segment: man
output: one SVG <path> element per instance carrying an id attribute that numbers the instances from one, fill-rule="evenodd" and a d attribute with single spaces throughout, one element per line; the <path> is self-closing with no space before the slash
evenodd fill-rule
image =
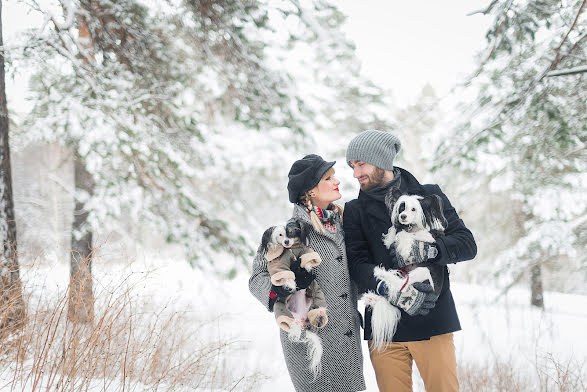
<path id="1" fill-rule="evenodd" d="M 437 264 L 444 267 L 444 279 L 441 292 L 437 298 L 428 282 L 415 283 L 404 292 L 398 292 L 392 304 L 401 309 L 401 318 L 392 342 L 386 342 L 381 350 L 371 350 L 371 358 L 380 391 L 412 391 L 412 360 L 414 360 L 422 377 L 427 391 L 458 391 L 455 350 L 452 333 L 461 329 L 450 287 L 447 264 L 473 259 L 477 250 L 473 235 L 465 226 L 446 196 L 437 185 L 421 185 L 415 177 L 406 170 L 393 166 L 393 161 L 401 146 L 399 139 L 391 133 L 368 129 L 351 140 L 346 153 L 346 158 L 360 184 L 361 189 L 357 199 L 346 203 L 343 218 L 350 275 L 361 292 L 372 291 L 388 297 L 390 288 L 373 276 L 374 267 L 381 265 L 387 269 L 400 269 L 397 256 L 383 245 L 382 236 L 391 226 L 390 216 L 384 202 L 386 193 L 390 187 L 397 187 L 403 193 L 425 196 L 435 194 L 441 197 L 443 202 L 443 211 L 448 222 L 445 236 L 437 238 L 435 243 L 425 246 L 435 246 L 436 250 L 423 255 L 421 261 Z M 365 340 L 371 340 L 370 310 L 365 310 Z"/>

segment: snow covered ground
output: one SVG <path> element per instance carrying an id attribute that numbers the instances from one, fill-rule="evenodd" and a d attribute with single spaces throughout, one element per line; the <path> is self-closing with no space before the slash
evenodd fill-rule
<path id="1" fill-rule="evenodd" d="M 229 282 L 213 276 L 205 276 L 201 271 L 192 269 L 185 261 L 160 255 L 147 255 L 140 253 L 132 263 L 112 262 L 102 259 L 96 260 L 93 270 L 95 275 L 94 292 L 103 292 L 106 288 L 132 286 L 133 294 L 146 310 L 157 312 L 182 312 L 192 318 L 194 323 L 204 321 L 193 341 L 226 341 L 230 343 L 224 355 L 218 358 L 218 364 L 232 381 L 235 390 L 276 391 L 293 391 L 282 356 L 277 327 L 272 314 L 268 313 L 248 291 L 248 277 L 245 272 Z M 481 286 L 453 283 L 453 292 L 464 331 L 454 334 L 459 364 L 489 366 L 496 360 L 505 361 L 517 372 L 527 372 L 530 380 L 538 384 L 537 363 L 543 363 L 545 372 L 551 357 L 559 363 L 572 363 L 583 367 L 582 372 L 586 377 L 587 341 L 582 334 L 587 325 L 587 297 L 546 292 L 545 301 L 547 309 L 543 312 L 530 308 L 528 291 L 514 289 L 506 296 L 499 297 L 495 290 Z M 63 294 L 68 282 L 68 264 L 61 262 L 48 263 L 36 263 L 33 268 L 22 266 L 23 285 L 32 291 L 31 297 Z M 365 372 L 368 391 L 377 391 L 376 382 L 368 357 L 367 348 L 364 344 Z M 415 391 L 424 391 L 423 384 L 414 371 Z M 0 372 L 0 385 L 6 385 L 11 374 Z"/>

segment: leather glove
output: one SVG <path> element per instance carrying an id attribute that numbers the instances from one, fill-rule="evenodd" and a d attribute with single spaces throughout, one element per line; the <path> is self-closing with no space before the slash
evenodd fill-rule
<path id="1" fill-rule="evenodd" d="M 278 286 L 272 285 L 271 287 L 271 291 L 279 298 L 285 298 L 294 293 L 294 291 L 293 291 L 288 288 L 284 286 Z"/>
<path id="2" fill-rule="evenodd" d="M 314 272 L 309 272 L 304 268 L 301 267 L 301 258 L 297 258 L 290 266 L 291 271 L 295 274 L 296 286 L 297 290 L 306 289 L 314 281 L 315 277 Z"/>
<path id="3" fill-rule="evenodd" d="M 403 310 L 411 316 L 422 315 L 426 315 L 435 307 L 435 303 L 437 298 L 431 285 L 428 281 L 414 283 L 408 286 L 406 290 L 390 293 L 389 288 L 382 280 L 377 287 L 377 292 L 378 294 L 386 297 L 392 305 L 396 306 Z"/>
<path id="4" fill-rule="evenodd" d="M 402 268 L 408 265 L 424 263 L 432 260 L 438 255 L 438 251 L 434 243 L 425 242 L 419 241 L 414 241 L 414 244 L 410 253 L 407 259 L 404 259 L 400 253 L 401 252 L 395 252 L 395 256 L 398 264 L 398 268 Z"/>

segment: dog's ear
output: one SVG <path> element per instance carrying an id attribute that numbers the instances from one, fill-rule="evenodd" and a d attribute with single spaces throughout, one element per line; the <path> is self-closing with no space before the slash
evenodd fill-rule
<path id="1" fill-rule="evenodd" d="M 448 224 L 443 212 L 443 203 L 441 197 L 435 194 L 432 194 L 421 199 L 420 202 L 421 203 L 427 226 L 431 230 L 443 232 L 447 228 Z"/>
<path id="2" fill-rule="evenodd" d="M 276 226 L 272 226 L 265 231 L 262 236 L 262 240 L 260 245 L 258 249 L 258 253 L 264 253 L 267 251 L 268 247 L 272 240 L 272 234 Z"/>
<path id="3" fill-rule="evenodd" d="M 305 245 L 309 247 L 309 234 L 312 228 L 311 224 L 301 220 L 299 220 L 300 230 L 300 242 Z"/>
<path id="4" fill-rule="evenodd" d="M 397 200 L 401 197 L 402 193 L 398 188 L 391 186 L 393 187 L 390 187 L 385 196 L 385 204 L 390 215 L 391 215 L 395 204 Z"/>

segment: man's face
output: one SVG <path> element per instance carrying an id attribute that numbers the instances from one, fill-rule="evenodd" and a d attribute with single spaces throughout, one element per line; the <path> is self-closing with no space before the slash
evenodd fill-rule
<path id="1" fill-rule="evenodd" d="M 349 162 L 353 170 L 353 176 L 358 179 L 360 186 L 361 190 L 366 191 L 378 186 L 383 185 L 384 181 L 385 174 L 385 170 L 376 167 L 362 161 L 352 160 Z"/>

